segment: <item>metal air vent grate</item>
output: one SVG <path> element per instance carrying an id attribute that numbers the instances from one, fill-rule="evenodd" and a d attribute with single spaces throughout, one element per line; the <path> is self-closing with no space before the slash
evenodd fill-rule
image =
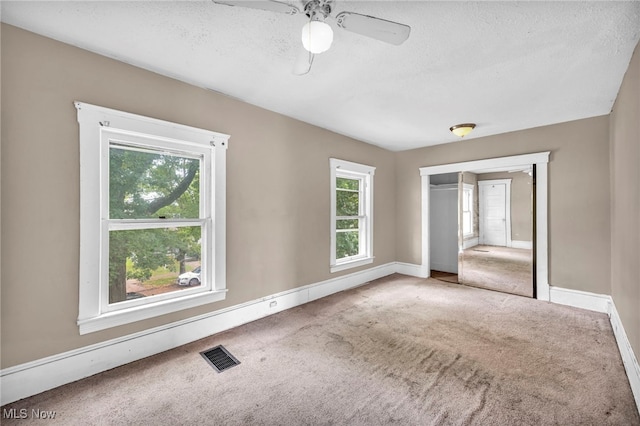
<path id="1" fill-rule="evenodd" d="M 200 353 L 215 370 L 219 373 L 239 364 L 241 363 L 232 355 L 221 345 L 218 346 Z"/>

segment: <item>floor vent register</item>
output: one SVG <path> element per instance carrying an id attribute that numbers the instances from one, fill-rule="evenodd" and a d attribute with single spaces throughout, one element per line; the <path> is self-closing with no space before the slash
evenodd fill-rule
<path id="1" fill-rule="evenodd" d="M 200 353 L 211 366 L 219 373 L 220 373 L 241 363 L 221 345 L 215 347 Z"/>

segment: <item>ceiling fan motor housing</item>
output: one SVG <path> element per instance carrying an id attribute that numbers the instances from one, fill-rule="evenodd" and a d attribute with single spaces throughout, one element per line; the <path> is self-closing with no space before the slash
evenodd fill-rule
<path id="1" fill-rule="evenodd" d="M 333 0 L 311 0 L 306 2 L 304 7 L 304 11 L 307 16 L 312 19 L 322 20 L 330 15 L 332 9 L 331 6 Z M 322 18 L 318 17 L 322 15 Z"/>

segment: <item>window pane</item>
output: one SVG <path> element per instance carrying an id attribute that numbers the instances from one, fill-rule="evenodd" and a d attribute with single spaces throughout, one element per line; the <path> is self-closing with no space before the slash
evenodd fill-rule
<path id="1" fill-rule="evenodd" d="M 359 219 L 350 219 L 348 220 L 337 220 L 336 227 L 336 229 L 358 229 L 359 227 Z"/>
<path id="2" fill-rule="evenodd" d="M 200 160 L 174 154 L 130 149 L 124 147 L 112 145 L 110 149 L 109 168 L 109 214 L 111 219 L 136 219 L 164 217 L 169 218 L 199 218 L 200 202 L 199 186 L 200 174 Z"/>
<path id="3" fill-rule="evenodd" d="M 336 179 L 336 188 L 345 189 L 355 190 L 359 190 L 359 186 L 360 180 L 356 179 L 341 178 L 339 177 L 337 178 Z"/>
<path id="4" fill-rule="evenodd" d="M 359 254 L 359 231 L 349 231 L 347 232 L 337 232 L 336 237 L 336 259 L 340 259 L 345 257 L 352 256 Z"/>
<path id="5" fill-rule="evenodd" d="M 463 232 L 464 234 L 468 234 L 472 233 L 471 219 L 471 215 L 470 212 L 463 212 Z"/>
<path id="6" fill-rule="evenodd" d="M 200 285 L 200 266 L 201 240 L 201 226 L 175 228 L 110 231 L 109 236 L 109 303 L 116 303 L 140 297 L 146 297 Z M 197 271 L 188 272 L 197 268 Z"/>
<path id="7" fill-rule="evenodd" d="M 353 192 L 337 190 L 336 193 L 336 216 L 355 216 L 359 215 L 359 192 Z"/>

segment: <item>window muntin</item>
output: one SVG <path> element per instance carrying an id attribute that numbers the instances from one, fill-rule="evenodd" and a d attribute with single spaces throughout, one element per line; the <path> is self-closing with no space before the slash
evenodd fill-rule
<path id="1" fill-rule="evenodd" d="M 331 191 L 332 195 L 331 212 L 331 268 L 332 272 L 372 262 L 373 258 L 372 253 L 373 234 L 372 227 L 373 178 L 375 168 L 355 163 L 335 159 L 331 159 Z"/>
<path id="2" fill-rule="evenodd" d="M 80 127 L 81 176 L 81 234 L 79 327 L 82 334 L 136 321 L 224 299 L 225 289 L 225 167 L 228 136 L 208 131 L 76 102 Z M 148 281 L 144 292 L 130 286 L 132 280 Z"/>

